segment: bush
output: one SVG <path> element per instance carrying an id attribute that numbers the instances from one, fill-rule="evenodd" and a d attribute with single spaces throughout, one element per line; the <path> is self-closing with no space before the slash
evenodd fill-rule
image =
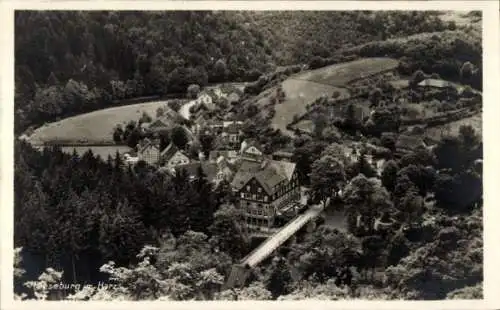
<path id="1" fill-rule="evenodd" d="M 187 89 L 187 93 L 189 98 L 195 99 L 197 98 L 199 94 L 201 89 L 199 85 L 195 84 L 190 84 Z"/>

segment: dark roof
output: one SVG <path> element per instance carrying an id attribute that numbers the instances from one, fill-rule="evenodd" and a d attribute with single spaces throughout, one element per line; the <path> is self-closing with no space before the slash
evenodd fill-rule
<path id="1" fill-rule="evenodd" d="M 284 181 L 290 181 L 295 170 L 295 164 L 290 162 L 270 160 L 266 160 L 259 162 L 245 160 L 242 161 L 238 170 L 231 184 L 235 190 L 239 190 L 248 183 L 251 179 L 255 178 L 269 195 L 273 194 L 275 190 L 275 186 Z"/>
<path id="2" fill-rule="evenodd" d="M 180 115 L 179 113 L 170 108 L 166 109 L 164 111 L 163 117 L 172 119 L 174 120 L 181 116 Z"/>
<path id="3" fill-rule="evenodd" d="M 158 148 L 159 150 L 159 143 L 156 141 L 151 140 L 147 138 L 141 140 L 138 145 L 138 153 L 140 153 L 144 152 L 147 148 L 152 147 Z"/>
<path id="4" fill-rule="evenodd" d="M 174 125 L 174 121 L 171 117 L 167 115 L 164 115 L 152 121 L 148 127 L 152 129 L 157 128 L 164 128 L 169 129 L 173 127 Z"/>
<path id="5" fill-rule="evenodd" d="M 161 153 L 160 155 L 163 160 L 167 160 L 167 161 L 179 150 L 175 145 L 175 144 L 171 142 Z"/>

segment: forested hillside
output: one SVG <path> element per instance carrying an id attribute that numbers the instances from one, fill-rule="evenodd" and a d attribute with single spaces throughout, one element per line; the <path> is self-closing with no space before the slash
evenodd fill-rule
<path id="1" fill-rule="evenodd" d="M 15 245 L 23 245 L 27 270 L 26 279 L 32 279 L 48 266 L 65 271 L 63 281 L 95 283 L 103 278 L 98 268 L 109 260 L 127 265 L 136 261 L 136 255 L 145 244 L 157 244 L 165 232 L 171 232 L 177 237 L 189 229 L 210 235 L 212 242 L 218 244 L 220 250 L 236 260 L 245 252 L 245 243 L 240 241 L 238 233 L 234 229 L 230 240 L 226 234 L 231 227 L 217 228 L 217 218 L 222 221 L 227 215 L 214 215 L 215 210 L 228 193 L 227 187 L 222 186 L 215 191 L 201 172 L 198 181 L 190 182 L 186 175 L 181 173 L 172 179 L 167 174 L 155 173 L 150 167 L 140 166 L 133 169 L 127 168 L 119 156 L 104 161 L 89 152 L 82 156 L 65 154 L 59 148 L 47 149 L 40 153 L 25 142 L 16 142 L 15 153 Z"/>
<path id="2" fill-rule="evenodd" d="M 15 61 L 15 79 L 16 131 L 20 132 L 31 125 L 38 125 L 66 116 L 108 107 L 116 100 L 141 96 L 185 93 L 188 84 L 204 85 L 224 81 L 254 80 L 277 65 L 286 65 L 309 62 L 313 56 L 328 57 L 337 53 L 339 49 L 371 41 L 426 31 L 437 31 L 456 28 L 452 23 L 445 24 L 434 14 L 427 12 L 400 13 L 390 12 L 263 12 L 259 13 L 237 12 L 208 12 L 202 11 L 180 12 L 33 12 L 16 12 Z"/>

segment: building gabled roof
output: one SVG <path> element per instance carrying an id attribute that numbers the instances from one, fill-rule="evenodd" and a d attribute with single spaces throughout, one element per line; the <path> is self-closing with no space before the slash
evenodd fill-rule
<path id="1" fill-rule="evenodd" d="M 178 150 L 179 152 L 179 150 L 175 144 L 171 142 L 161 153 L 160 155 L 162 158 L 162 159 L 167 161 L 171 159 Z"/>
<path id="2" fill-rule="evenodd" d="M 238 170 L 231 184 L 233 188 L 238 191 L 242 189 L 249 181 L 255 178 L 269 195 L 274 194 L 277 185 L 285 181 L 290 182 L 296 167 L 295 163 L 287 162 L 283 161 L 265 160 L 262 162 L 257 162 L 245 160 L 242 161 Z"/>
<path id="3" fill-rule="evenodd" d="M 241 144 L 240 152 L 242 153 L 246 151 L 249 147 L 253 146 L 262 152 L 262 147 L 259 142 L 255 139 L 245 139 Z"/>
<path id="4" fill-rule="evenodd" d="M 168 115 L 164 115 L 154 120 L 149 124 L 149 128 L 164 128 L 169 129 L 173 127 L 175 123 L 173 119 L 169 116 Z"/>
<path id="5" fill-rule="evenodd" d="M 453 87 L 453 85 L 449 82 L 444 80 L 438 79 L 426 79 L 417 84 L 419 85 L 417 86 L 423 86 L 440 88 Z"/>
<path id="6" fill-rule="evenodd" d="M 140 154 L 144 152 L 147 149 L 151 147 L 153 147 L 159 149 L 159 144 L 155 141 L 153 141 L 147 138 L 141 140 L 138 145 L 138 153 Z"/>

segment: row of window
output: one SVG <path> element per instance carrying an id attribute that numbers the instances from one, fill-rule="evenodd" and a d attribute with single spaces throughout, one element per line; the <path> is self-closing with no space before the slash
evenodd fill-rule
<path id="1" fill-rule="evenodd" d="M 247 193 L 241 192 L 240 194 L 241 198 L 246 199 L 251 199 L 257 201 L 261 201 L 268 202 L 269 196 L 267 195 L 247 194 L 249 193 Z"/>
<path id="2" fill-rule="evenodd" d="M 246 219 L 246 223 L 250 225 L 261 226 L 268 227 L 270 224 L 269 220 L 265 219 L 261 219 L 253 218 L 250 217 Z"/>
<path id="3" fill-rule="evenodd" d="M 262 216 L 268 216 L 269 214 L 267 207 L 261 204 L 256 204 L 258 205 L 254 205 L 246 210 L 250 214 Z"/>
<path id="4" fill-rule="evenodd" d="M 266 202 L 268 202 L 270 196 L 266 195 L 262 195 L 262 188 L 258 187 L 258 192 L 260 194 L 250 194 L 242 192 L 241 193 L 241 198 L 247 199 L 258 200 Z M 271 196 L 272 200 L 274 200 L 282 196 L 287 193 L 298 185 L 298 181 L 297 180 L 293 187 L 292 188 L 292 184 L 290 184 L 284 188 L 280 189 L 278 192 Z M 246 186 L 247 191 L 250 191 L 250 186 Z"/>

